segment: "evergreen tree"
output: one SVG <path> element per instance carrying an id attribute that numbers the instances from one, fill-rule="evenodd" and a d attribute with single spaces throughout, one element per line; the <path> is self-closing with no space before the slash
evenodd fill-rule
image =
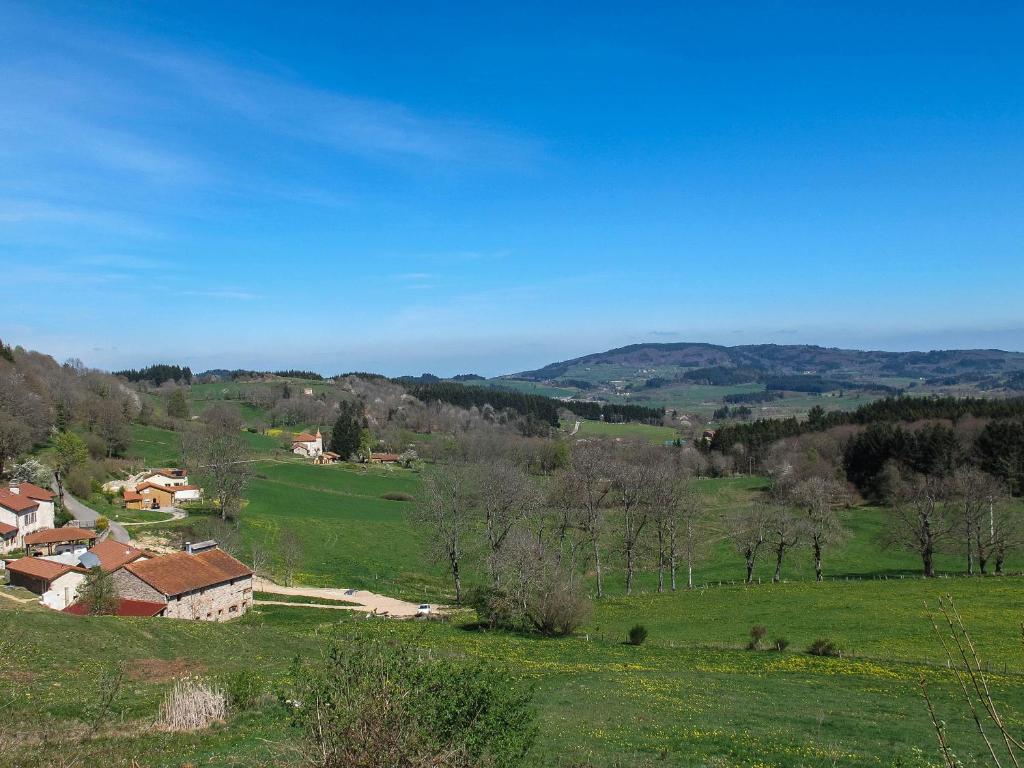
<path id="1" fill-rule="evenodd" d="M 347 459 L 358 452 L 360 445 L 361 433 L 364 421 L 361 407 L 356 403 L 342 401 L 338 417 L 333 427 L 329 450 L 339 454 L 343 459 Z"/>

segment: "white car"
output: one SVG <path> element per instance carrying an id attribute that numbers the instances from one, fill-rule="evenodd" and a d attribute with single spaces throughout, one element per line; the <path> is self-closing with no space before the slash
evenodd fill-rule
<path id="1" fill-rule="evenodd" d="M 431 612 L 431 606 L 425 603 L 419 605 L 415 615 L 420 616 L 429 616 Z"/>

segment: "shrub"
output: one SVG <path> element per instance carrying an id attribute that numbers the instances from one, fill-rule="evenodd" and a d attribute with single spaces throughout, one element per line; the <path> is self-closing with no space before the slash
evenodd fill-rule
<path id="1" fill-rule="evenodd" d="M 109 521 L 106 517 L 101 515 L 102 516 L 98 516 L 95 522 L 95 528 L 98 533 L 101 533 L 107 530 L 109 526 Z"/>
<path id="2" fill-rule="evenodd" d="M 837 657 L 841 654 L 839 648 L 831 641 L 827 639 L 817 639 L 808 647 L 807 652 L 812 655 L 827 657 Z"/>
<path id="3" fill-rule="evenodd" d="M 177 679 L 172 688 L 168 691 L 160 708 L 157 724 L 160 729 L 171 731 L 189 731 L 204 728 L 214 722 L 224 720 L 227 713 L 227 701 L 224 693 L 216 687 L 200 679 L 192 678 Z"/>
<path id="4" fill-rule="evenodd" d="M 760 649 L 762 640 L 767 635 L 767 628 L 763 625 L 753 625 L 749 631 L 750 641 L 746 647 L 750 650 L 756 650 Z"/>
<path id="5" fill-rule="evenodd" d="M 628 631 L 628 644 L 638 646 L 642 644 L 648 637 L 648 630 L 642 624 L 636 624 Z"/>
<path id="6" fill-rule="evenodd" d="M 448 768 L 467 768 L 484 765 L 505 768 L 521 765 L 536 736 L 535 713 L 531 703 L 532 693 L 501 669 L 478 662 L 467 662 L 446 658 L 436 658 L 390 638 L 370 638 L 357 635 L 339 640 L 322 660 L 297 660 L 290 676 L 297 686 L 285 701 L 291 711 L 294 724 L 303 730 L 314 765 L 324 768 L 444 765 Z"/>
<path id="7" fill-rule="evenodd" d="M 265 687 L 261 678 L 250 670 L 240 670 L 223 677 L 223 689 L 229 705 L 233 710 L 242 711 L 254 708 L 258 704 L 265 694 Z"/>
<path id="8" fill-rule="evenodd" d="M 789 646 L 789 642 L 785 637 L 780 637 L 772 640 L 772 649 L 779 651 L 784 651 Z"/>
<path id="9" fill-rule="evenodd" d="M 416 499 L 413 495 L 403 492 L 387 492 L 381 495 L 381 498 L 386 500 L 404 502 L 411 502 Z"/>

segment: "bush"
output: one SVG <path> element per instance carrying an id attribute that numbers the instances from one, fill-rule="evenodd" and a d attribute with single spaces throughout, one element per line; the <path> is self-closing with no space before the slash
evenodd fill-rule
<path id="1" fill-rule="evenodd" d="M 387 492 L 381 495 L 382 499 L 386 500 L 404 502 L 410 502 L 415 501 L 415 497 L 413 495 L 403 492 Z"/>
<path id="2" fill-rule="evenodd" d="M 101 515 L 102 516 L 98 516 L 95 522 L 95 529 L 99 534 L 107 530 L 109 526 L 109 521 L 106 517 Z"/>
<path id="3" fill-rule="evenodd" d="M 827 657 L 838 657 L 840 654 L 840 650 L 832 641 L 825 639 L 817 639 L 808 647 L 807 652 L 812 655 Z"/>
<path id="4" fill-rule="evenodd" d="M 765 625 L 753 625 L 749 631 L 750 641 L 747 646 L 747 650 L 757 650 L 761 648 L 761 643 L 767 632 Z"/>
<path id="5" fill-rule="evenodd" d="M 254 708 L 264 696 L 266 692 L 263 680 L 250 670 L 240 670 L 222 677 L 224 692 L 231 710 L 242 711 Z"/>
<path id="6" fill-rule="evenodd" d="M 210 683 L 194 678 L 183 678 L 175 681 L 174 685 L 166 695 L 160 708 L 157 724 L 160 729 L 171 731 L 188 731 L 204 728 L 215 722 L 224 720 L 227 713 L 227 701 L 224 693 Z"/>
<path id="7" fill-rule="evenodd" d="M 772 649 L 779 651 L 784 651 L 789 646 L 789 642 L 786 638 L 780 637 L 772 640 Z"/>
<path id="8" fill-rule="evenodd" d="M 521 686 L 507 672 L 487 664 L 435 657 L 390 638 L 372 638 L 356 635 L 333 644 L 325 659 L 297 660 L 290 676 L 297 686 L 284 702 L 291 710 L 293 721 L 305 734 L 309 754 L 315 755 L 314 764 L 324 768 L 444 765 L 448 768 L 467 768 L 484 765 L 505 768 L 521 765 L 536 736 L 535 712 L 531 704 L 532 691 Z"/>
<path id="9" fill-rule="evenodd" d="M 648 638 L 648 631 L 642 624 L 636 624 L 628 631 L 628 644 L 635 646 L 641 645 Z"/>

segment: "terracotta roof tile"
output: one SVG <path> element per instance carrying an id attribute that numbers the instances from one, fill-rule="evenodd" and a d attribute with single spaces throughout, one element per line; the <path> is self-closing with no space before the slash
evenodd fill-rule
<path id="1" fill-rule="evenodd" d="M 0 506 L 17 513 L 23 512 L 38 507 L 38 501 L 24 495 L 17 493 L 13 493 L 5 488 L 0 488 Z"/>
<path id="2" fill-rule="evenodd" d="M 17 533 L 18 529 L 17 527 L 4 523 L 0 522 L 0 537 L 7 537 Z"/>
<path id="3" fill-rule="evenodd" d="M 24 541 L 28 545 L 66 543 L 87 540 L 93 540 L 97 538 L 97 534 L 91 530 L 73 527 L 42 529 L 26 535 Z"/>
<path id="4" fill-rule="evenodd" d="M 31 557 L 25 557 L 7 563 L 7 569 L 15 573 L 19 573 L 43 579 L 47 581 L 52 581 L 70 571 L 85 573 L 84 569 L 54 561 Z"/>
<path id="5" fill-rule="evenodd" d="M 111 538 L 109 538 L 87 550 L 98 557 L 100 566 L 104 571 L 111 572 L 129 563 L 146 556 L 145 552 L 129 545 L 118 542 Z"/>
<path id="6" fill-rule="evenodd" d="M 313 435 L 306 433 L 298 433 L 293 438 L 293 443 L 302 442 L 314 442 L 318 439 Z"/>
<path id="7" fill-rule="evenodd" d="M 126 564 L 124 568 L 166 596 L 172 596 L 226 582 L 238 578 L 252 575 L 252 571 L 242 563 L 219 549 L 211 549 L 195 555 L 180 552 Z"/>
<path id="8" fill-rule="evenodd" d="M 51 491 L 31 483 L 20 483 L 21 494 L 40 501 L 49 501 L 56 495 Z"/>

